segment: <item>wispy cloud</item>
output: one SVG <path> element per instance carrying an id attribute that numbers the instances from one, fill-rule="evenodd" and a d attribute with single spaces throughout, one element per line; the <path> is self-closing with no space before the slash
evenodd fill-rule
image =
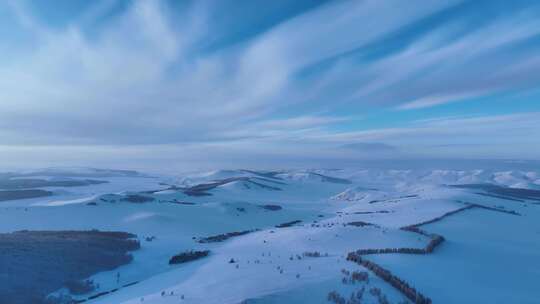
<path id="1" fill-rule="evenodd" d="M 462 0 L 436 1 L 336 1 L 317 6 L 265 28 L 256 29 L 255 34 L 217 45 L 207 43 L 214 37 L 227 37 L 236 35 L 212 17 L 223 7 L 213 2 L 196 1 L 180 9 L 166 1 L 134 1 L 118 12 L 112 12 L 118 3 L 112 0 L 99 1 L 64 27 L 53 27 L 35 16 L 27 1 L 8 1 L 0 5 L 12 14 L 15 23 L 8 25 L 28 34 L 17 52 L 11 51 L 9 59 L 0 59 L 0 136 L 5 147 L 42 147 L 50 150 L 57 146 L 101 150 L 116 149 L 170 153 L 206 153 L 209 144 L 228 156 L 254 153 L 303 155 L 316 150 L 319 157 L 355 157 L 351 153 L 340 150 L 343 145 L 354 143 L 378 143 L 400 147 L 418 147 L 477 142 L 528 142 L 521 132 L 530 134 L 538 131 L 537 113 L 510 117 L 511 123 L 499 123 L 500 118 L 449 119 L 367 130 L 358 117 L 370 116 L 369 109 L 414 111 L 453 102 L 468 102 L 477 98 L 512 92 L 527 92 L 537 88 L 540 81 L 539 37 L 540 33 L 539 6 L 532 4 L 517 6 L 479 21 L 473 2 Z M 5 42 L 0 41 L 0 49 L 6 48 Z M 503 141 L 497 134 L 507 136 Z"/>
<path id="2" fill-rule="evenodd" d="M 518 114 L 461 118 L 448 118 L 432 120 L 420 121 L 407 127 L 378 129 L 364 131 L 329 134 L 319 134 L 318 138 L 322 141 L 345 142 L 357 141 L 364 142 L 383 142 L 397 146 L 416 156 L 445 157 L 509 157 L 516 156 L 515 147 L 521 147 L 520 155 L 524 158 L 536 158 L 540 149 L 540 143 L 536 140 L 540 135 L 540 113 L 530 113 L 526 114 Z M 432 146 L 447 147 L 468 146 L 472 149 L 435 150 L 431 149 Z"/>
<path id="3" fill-rule="evenodd" d="M 197 45 L 215 30 L 208 28 L 208 6 L 196 4 L 176 19 L 187 20 L 179 25 L 174 23 L 164 2 L 140 1 L 133 4 L 128 10 L 107 23 L 97 36 L 90 38 L 76 24 L 62 30 L 49 30 L 46 25 L 40 24 L 19 5 L 13 5 L 19 20 L 33 30 L 39 28 L 37 34 L 41 40 L 37 49 L 0 68 L 1 107 L 0 116 L 5 142 L 22 143 L 133 143 L 165 143 L 213 139 L 224 133 L 243 129 L 255 118 L 265 117 L 272 120 L 270 115 L 296 101 L 289 99 L 297 89 L 292 75 L 305 66 L 361 46 L 381 35 L 447 5 L 422 5 L 422 9 L 398 15 L 397 10 L 377 1 L 336 3 L 327 5 L 285 22 L 265 33 L 237 47 L 220 49 L 207 54 L 197 53 Z M 375 14 L 379 11 L 387 15 L 389 21 L 367 30 L 361 35 L 335 35 L 366 22 L 376 22 Z M 302 113 L 295 121 L 306 120 Z"/>
<path id="4" fill-rule="evenodd" d="M 474 19 L 459 17 L 431 28 L 400 50 L 372 61 L 360 61 L 355 55 L 335 60 L 335 64 L 315 78 L 319 91 L 333 94 L 334 98 L 352 103 L 363 103 L 382 106 L 387 105 L 403 109 L 422 108 L 498 93 L 519 90 L 530 90 L 538 87 L 540 66 L 534 54 L 539 51 L 540 45 L 535 40 L 540 33 L 540 25 L 536 15 L 540 10 L 537 6 L 509 12 L 503 15 L 494 16 L 491 20 L 472 26 Z M 363 49 L 359 49 L 356 53 L 361 57 Z M 384 39 L 379 47 L 384 49 Z"/>
<path id="5" fill-rule="evenodd" d="M 408 102 L 397 107 L 397 109 L 402 110 L 407 110 L 423 108 L 434 106 L 447 103 L 461 101 L 481 96 L 486 94 L 485 90 L 480 92 L 472 92 L 457 94 L 427 96 Z"/>

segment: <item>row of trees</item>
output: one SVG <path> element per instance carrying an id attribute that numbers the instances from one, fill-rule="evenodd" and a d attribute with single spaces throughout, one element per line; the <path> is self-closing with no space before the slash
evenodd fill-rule
<path id="1" fill-rule="evenodd" d="M 189 251 L 183 252 L 174 256 L 170 258 L 169 263 L 171 265 L 175 264 L 179 264 L 188 262 L 202 258 L 207 256 L 211 252 L 208 250 L 198 251 L 194 251 L 193 250 Z"/>
<path id="2" fill-rule="evenodd" d="M 406 226 L 401 228 L 401 230 L 417 233 L 426 236 L 431 236 L 431 234 L 419 228 L 415 225 L 410 225 L 412 226 Z"/>
<path id="3" fill-rule="evenodd" d="M 379 277 L 397 289 L 410 300 L 417 304 L 431 304 L 432 300 L 423 295 L 405 281 L 394 275 L 389 271 L 383 268 L 377 264 L 368 260 L 362 258 L 363 255 L 395 253 L 414 254 L 430 254 L 441 244 L 446 240 L 442 235 L 435 234 L 431 234 L 419 228 L 420 226 L 433 223 L 439 221 L 448 216 L 453 215 L 462 211 L 474 208 L 480 208 L 500 212 L 516 215 L 521 215 L 516 212 L 477 204 L 458 201 L 466 204 L 466 206 L 446 213 L 438 217 L 413 225 L 402 227 L 402 230 L 413 232 L 430 238 L 429 243 L 423 248 L 394 248 L 372 249 L 361 249 L 348 254 L 347 260 L 361 265 L 370 270 Z M 348 303 L 345 299 L 335 292 L 328 295 L 328 299 L 336 303 Z M 373 224 L 362 222 L 353 222 L 347 224 L 361 227 L 373 225 Z M 386 299 L 381 297 L 378 301 L 384 303 Z"/>
<path id="4" fill-rule="evenodd" d="M 500 212 L 514 215 L 521 216 L 521 214 L 515 211 L 511 210 L 507 210 L 499 208 L 491 207 L 474 203 L 470 203 L 464 202 L 467 204 L 472 207 L 480 208 L 498 212 Z"/>
<path id="5" fill-rule="evenodd" d="M 443 243 L 445 239 L 444 238 L 443 236 L 435 234 L 431 234 L 431 239 L 427 246 L 425 247 L 424 251 L 427 253 L 432 253 L 434 249 L 442 243 Z"/>
<path id="6" fill-rule="evenodd" d="M 397 253 L 412 254 L 426 254 L 425 249 L 421 248 L 382 248 L 380 249 L 361 249 L 356 251 L 356 254 L 361 255 L 383 254 Z"/>
<path id="7" fill-rule="evenodd" d="M 447 212 L 437 217 L 423 222 L 408 226 L 402 228 L 402 230 L 405 230 L 420 233 L 425 235 L 429 235 L 417 228 L 424 225 L 433 223 L 441 220 L 444 218 L 466 210 L 474 208 L 479 208 L 499 212 L 520 216 L 518 212 L 511 210 L 507 210 L 499 208 L 496 208 L 479 204 L 461 201 L 456 202 L 466 204 L 466 206 L 452 211 Z"/>
<path id="8" fill-rule="evenodd" d="M 394 275 L 389 271 L 383 268 L 375 263 L 362 258 L 361 255 L 354 252 L 350 252 L 347 257 L 347 260 L 354 262 L 366 268 L 401 292 L 404 295 L 415 304 L 431 304 L 432 300 L 422 294 L 412 287 L 406 282 L 398 277 Z"/>
<path id="9" fill-rule="evenodd" d="M 230 232 L 222 234 L 207 237 L 201 238 L 197 241 L 200 243 L 208 243 L 221 242 L 233 237 L 244 235 L 258 230 L 244 230 L 246 231 L 234 232 Z"/>
<path id="10" fill-rule="evenodd" d="M 284 228 L 293 226 L 302 222 L 301 220 L 295 220 L 293 221 L 284 223 L 274 226 L 277 228 Z"/>
<path id="11" fill-rule="evenodd" d="M 347 223 L 347 225 L 351 226 L 360 227 L 369 226 L 380 227 L 376 225 L 371 223 L 360 221 L 353 221 L 355 222 L 351 222 Z"/>
<path id="12" fill-rule="evenodd" d="M 474 208 L 476 206 L 472 205 L 467 205 L 467 206 L 445 213 L 440 216 L 420 223 L 405 227 L 403 228 L 414 227 L 418 227 L 424 225 L 433 223 L 439 221 L 448 216 L 450 216 L 468 209 Z"/>
<path id="13" fill-rule="evenodd" d="M 361 249 L 354 252 L 358 255 L 386 254 L 394 253 L 407 254 L 428 254 L 433 252 L 436 247 L 443 243 L 446 240 L 443 236 L 435 234 L 428 235 L 431 239 L 427 245 L 423 248 L 411 248 L 407 247 L 399 248 L 393 248 L 371 249 Z M 419 230 L 418 234 L 419 233 L 425 235 L 425 232 L 415 227 L 411 229 L 405 229 L 414 232 L 418 232 L 415 230 Z"/>

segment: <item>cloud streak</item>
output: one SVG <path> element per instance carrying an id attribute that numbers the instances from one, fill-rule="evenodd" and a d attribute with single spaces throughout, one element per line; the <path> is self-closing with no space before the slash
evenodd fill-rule
<path id="1" fill-rule="evenodd" d="M 252 153 L 280 159 L 286 155 L 316 155 L 322 158 L 356 158 L 355 153 L 341 149 L 349 143 L 368 148 L 374 142 L 404 148 L 422 154 L 422 147 L 430 147 L 435 154 L 446 154 L 436 146 L 466 144 L 477 141 L 491 146 L 501 141 L 496 134 L 504 134 L 506 143 L 529 143 L 523 133 L 538 132 L 537 113 L 508 118 L 507 126 L 485 117 L 476 124 L 474 119 L 447 119 L 440 122 L 409 123 L 396 127 L 370 128 L 362 125 L 370 110 L 412 112 L 452 103 L 469 103 L 478 98 L 534 91 L 540 82 L 539 37 L 538 5 L 532 4 L 517 6 L 479 21 L 475 13 L 485 5 L 463 0 L 429 2 L 377 1 L 332 1 L 294 15 L 242 39 L 216 46 L 208 42 L 213 37 L 227 38 L 236 35 L 211 17 L 224 8 L 212 2 L 195 1 L 180 10 L 168 1 L 137 1 L 115 13 L 116 1 L 100 1 L 63 28 L 53 27 L 33 16 L 30 2 L 12 1 L 1 4 L 3 11 L 9 11 L 16 22 L 8 25 L 27 34 L 18 52 L 11 52 L 8 60 L 0 60 L 0 136 L 6 151 L 10 153 L 25 146 L 51 150 L 60 145 L 69 150 L 108 151 L 119 149 L 130 151 L 162 151 L 163 155 L 194 153 L 220 158 L 204 152 L 209 146 L 236 159 Z M 484 150 L 477 148 L 462 155 L 476 155 Z M 513 155 L 509 149 L 502 149 L 500 155 Z M 0 49 L 8 48 L 0 42 Z"/>

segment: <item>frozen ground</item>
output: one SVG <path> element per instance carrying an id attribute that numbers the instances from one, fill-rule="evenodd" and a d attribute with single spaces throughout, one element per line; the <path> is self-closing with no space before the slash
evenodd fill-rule
<path id="1" fill-rule="evenodd" d="M 366 257 L 404 279 L 436 303 L 533 303 L 540 295 L 534 284 L 540 273 L 539 255 L 540 216 L 537 193 L 540 186 L 540 176 L 536 170 L 524 170 L 521 163 L 519 170 L 510 170 L 506 164 L 502 170 L 463 169 L 402 169 L 290 170 L 259 172 L 244 170 L 217 171 L 176 176 L 151 176 L 129 171 L 96 170 L 84 168 L 53 169 L 4 175 L 3 178 L 37 178 L 57 181 L 94 179 L 108 182 L 70 187 L 35 187 L 31 189 L 54 192 L 52 196 L 0 202 L 0 233 L 24 230 L 79 230 L 124 231 L 138 236 L 142 247 L 133 253 L 133 262 L 110 271 L 95 273 L 88 278 L 100 285 L 96 290 L 82 295 L 73 295 L 75 299 L 89 299 L 87 303 L 241 303 L 329 303 L 326 296 L 333 291 L 349 300 L 350 293 L 365 290 L 361 303 L 380 303 L 382 297 L 369 293 L 375 287 L 392 303 L 407 301 L 401 293 L 369 271 L 369 282 L 344 283 L 345 271 L 368 271 L 361 266 L 345 260 L 348 253 L 360 249 L 397 248 L 424 248 L 430 237 L 406 231 L 399 228 L 427 221 L 472 203 L 518 212 L 521 216 L 478 208 L 463 211 L 420 228 L 444 236 L 447 240 L 430 255 L 385 254 Z M 210 256 L 192 262 L 171 266 L 168 262 L 173 255 L 190 250 L 210 250 Z M 200 243 L 200 239 L 221 234 L 233 235 L 222 242 Z M 473 184 L 497 184 L 497 194 L 485 187 L 469 186 Z M 370 223 L 374 225 L 347 225 L 352 222 Z M 317 251 L 321 257 L 309 257 Z M 64 288 L 54 294 L 67 293 Z"/>

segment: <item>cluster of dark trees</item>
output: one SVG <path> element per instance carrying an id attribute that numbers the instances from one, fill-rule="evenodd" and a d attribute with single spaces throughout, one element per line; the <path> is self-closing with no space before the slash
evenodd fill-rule
<path id="1" fill-rule="evenodd" d="M 365 292 L 365 288 L 364 285 L 361 289 L 355 292 L 353 291 L 350 296 L 348 300 L 344 297 L 340 295 L 337 291 L 333 291 L 328 294 L 326 299 L 330 302 L 337 304 L 361 304 Z M 384 294 L 380 293 L 380 289 L 379 291 L 379 299 L 385 299 L 386 301 L 386 297 Z M 384 302 L 379 301 L 380 304 L 388 304 L 388 301 Z"/>
<path id="2" fill-rule="evenodd" d="M 313 221 L 313 224 L 312 222 L 311 227 L 318 228 L 322 228 L 320 227 L 327 228 L 331 228 L 337 225 L 341 225 L 339 224 L 341 223 L 334 222 L 319 224 L 318 225 L 318 221 Z M 341 224 L 344 227 L 347 225 L 343 223 L 344 224 Z"/>
<path id="3" fill-rule="evenodd" d="M 354 214 L 363 214 L 361 215 L 368 214 L 373 214 L 382 213 L 380 214 L 390 213 L 390 211 L 385 210 L 381 210 L 379 211 L 362 211 L 354 212 Z"/>
<path id="4" fill-rule="evenodd" d="M 323 256 L 320 252 L 316 251 L 312 251 L 314 252 L 304 252 L 303 255 L 305 257 L 315 257 L 315 258 Z M 326 253 L 325 256 L 328 256 L 328 253 Z"/>
<path id="5" fill-rule="evenodd" d="M 54 192 L 38 189 L 26 189 L 24 190 L 12 190 L 0 191 L 0 201 L 15 200 L 21 199 L 34 198 L 48 196 L 52 196 Z"/>
<path id="6" fill-rule="evenodd" d="M 210 252 L 209 250 L 197 251 L 190 250 L 192 251 L 188 251 L 177 254 L 170 258 L 169 263 L 171 265 L 175 264 L 179 264 L 188 262 L 202 258 L 207 256 Z"/>
<path id="7" fill-rule="evenodd" d="M 158 238 L 155 236 L 147 236 L 146 238 L 145 236 L 145 240 L 148 242 L 151 242 L 155 240 L 156 239 Z"/>
<path id="8" fill-rule="evenodd" d="M 360 221 L 356 221 L 352 222 L 346 223 L 348 224 L 346 225 L 358 227 L 370 226 L 379 227 L 376 225 L 371 223 Z"/>
<path id="9" fill-rule="evenodd" d="M 368 273 L 364 271 L 353 271 L 351 275 L 351 280 L 353 283 L 357 282 L 361 282 L 368 281 L 369 277 Z"/>
<path id="10" fill-rule="evenodd" d="M 284 223 L 274 226 L 277 228 L 283 228 L 290 227 L 294 225 L 298 224 L 302 222 L 301 220 L 295 220 L 293 221 Z"/>
<path id="11" fill-rule="evenodd" d="M 415 198 L 420 196 L 416 194 L 412 194 L 414 195 L 407 195 L 398 197 L 401 199 L 408 198 Z"/>
<path id="12" fill-rule="evenodd" d="M 354 271 L 351 273 L 348 271 L 343 271 L 342 269 L 342 273 L 346 276 L 342 278 L 342 283 L 345 284 L 355 284 L 358 282 L 369 282 L 369 276 L 367 272 L 363 271 Z"/>
<path id="13" fill-rule="evenodd" d="M 282 210 L 282 207 L 279 205 L 278 205 L 266 204 L 268 205 L 264 205 L 260 206 L 261 208 L 271 211 L 277 211 Z"/>
<path id="14" fill-rule="evenodd" d="M 347 260 L 354 262 L 366 268 L 401 292 L 404 295 L 415 304 L 431 304 L 432 300 L 422 294 L 412 287 L 406 282 L 394 275 L 389 271 L 383 268 L 375 263 L 362 258 L 361 255 L 354 252 L 350 252 L 347 257 Z"/>
<path id="15" fill-rule="evenodd" d="M 337 291 L 331 291 L 327 296 L 327 300 L 332 303 L 339 304 L 346 304 L 346 299 L 340 295 Z"/>
<path id="16" fill-rule="evenodd" d="M 234 232 L 230 232 L 222 234 L 207 237 L 201 238 L 197 241 L 200 243 L 207 243 L 222 242 L 232 237 L 234 237 L 244 235 L 258 230 L 244 230 L 246 231 Z"/>

